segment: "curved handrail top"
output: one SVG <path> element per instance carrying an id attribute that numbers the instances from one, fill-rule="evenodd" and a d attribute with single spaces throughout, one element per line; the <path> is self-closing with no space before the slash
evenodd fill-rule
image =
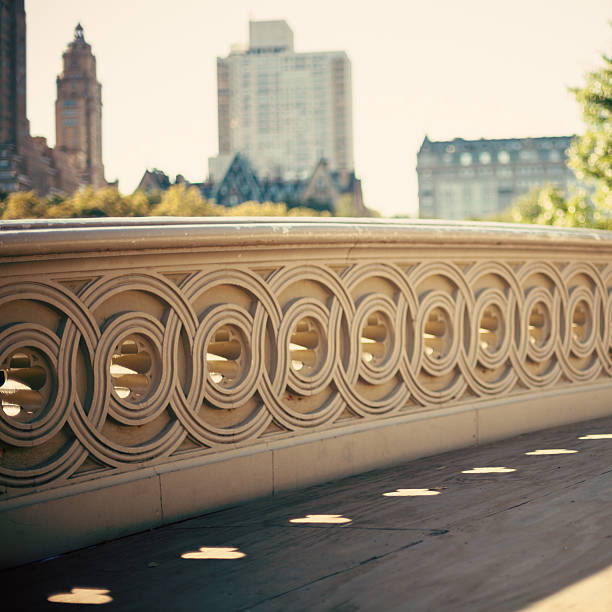
<path id="1" fill-rule="evenodd" d="M 523 247 L 531 249 L 570 248 L 606 250 L 612 249 L 612 231 L 482 222 L 456 222 L 429 220 L 297 217 L 293 218 L 221 217 L 143 217 L 136 218 L 57 219 L 0 221 L 0 256 L 60 254 L 160 249 L 174 251 L 197 248 L 231 247 L 300 245 L 361 246 L 390 245 L 415 247 L 419 245 L 487 247 Z"/>

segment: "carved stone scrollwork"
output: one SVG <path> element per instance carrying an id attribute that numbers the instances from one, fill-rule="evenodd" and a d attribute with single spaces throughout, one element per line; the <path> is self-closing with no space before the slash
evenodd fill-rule
<path id="1" fill-rule="evenodd" d="M 238 263 L 227 265 L 203 260 L 202 266 L 171 264 L 115 267 L 100 271 L 33 273 L 3 280 L 0 290 L 0 439 L 2 443 L 0 482 L 12 495 L 102 473 L 125 470 L 289 436 L 319 428 L 341 428 L 345 424 L 566 385 L 582 384 L 612 375 L 612 265 L 557 258 L 553 263 L 543 256 L 522 261 L 518 250 L 514 257 L 492 261 L 464 258 L 420 261 L 412 254 L 379 264 L 357 256 L 345 262 L 324 263 L 314 252 L 310 263 Z"/>

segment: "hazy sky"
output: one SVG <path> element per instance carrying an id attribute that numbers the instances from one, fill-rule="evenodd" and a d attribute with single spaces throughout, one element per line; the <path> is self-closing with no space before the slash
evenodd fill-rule
<path id="1" fill-rule="evenodd" d="M 366 204 L 386 214 L 413 213 L 417 207 L 416 153 L 426 132 L 433 140 L 567 135 L 583 131 L 578 107 L 566 88 L 582 84 L 585 72 L 599 66 L 602 51 L 612 55 L 612 3 L 608 0 L 380 0 L 374 3 L 343 0 L 121 0 L 26 0 L 28 47 L 28 112 L 32 134 L 46 136 L 51 144 L 55 142 L 54 105 L 56 94 L 55 78 L 61 69 L 61 57 L 79 20 L 96 57 L 103 98 L 103 157 L 108 181 L 118 178 L 122 192 L 133 191 L 146 168 L 158 167 L 173 177 L 179 172 L 194 182 L 206 178 L 208 157 L 217 154 L 216 57 L 228 55 L 230 44 L 248 42 L 248 19 L 286 19 L 294 31 L 296 51 L 345 50 L 352 63 L 356 173 L 362 178 Z"/>

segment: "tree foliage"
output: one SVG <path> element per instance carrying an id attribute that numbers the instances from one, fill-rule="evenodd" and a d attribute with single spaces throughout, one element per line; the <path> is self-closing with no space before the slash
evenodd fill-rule
<path id="1" fill-rule="evenodd" d="M 110 187 L 97 190 L 87 187 L 74 193 L 69 197 L 47 207 L 45 216 L 49 218 L 76 218 L 99 217 L 120 217 L 147 216 L 149 207 L 147 200 L 137 193 L 130 196 L 124 196 L 117 189 Z"/>
<path id="2" fill-rule="evenodd" d="M 578 179 L 587 183 L 593 183 L 595 188 L 593 198 L 597 205 L 612 212 L 612 58 L 603 55 L 603 67 L 587 75 L 585 87 L 573 91 L 581 108 L 586 127 L 585 133 L 573 142 L 569 152 L 569 165 L 574 171 Z"/>
<path id="3" fill-rule="evenodd" d="M 325 210 L 320 212 L 309 208 L 294 206 L 289 208 L 285 203 L 263 202 L 249 201 L 229 208 L 219 207 L 224 210 L 224 216 L 251 216 L 274 217 L 291 217 L 306 216 L 310 217 L 323 216 L 330 216 L 330 212 Z"/>
<path id="4" fill-rule="evenodd" d="M 299 206 L 289 207 L 283 203 L 263 202 L 248 202 L 232 207 L 225 207 L 205 199 L 197 187 L 183 184 L 175 184 L 165 191 L 148 193 L 137 191 L 129 195 L 123 195 L 117 189 L 110 187 L 94 191 L 91 187 L 83 188 L 66 198 L 56 195 L 46 198 L 40 198 L 32 192 L 17 192 L 6 195 L 5 199 L 0 199 L 0 218 L 4 220 L 17 219 L 53 218 L 122 217 L 164 216 L 194 217 L 199 216 L 267 216 L 271 217 L 322 216 L 331 216 L 328 210 L 319 211 Z"/>
<path id="5" fill-rule="evenodd" d="M 188 187 L 181 182 L 180 184 L 172 185 L 169 189 L 162 193 L 160 202 L 152 210 L 152 216 L 177 216 L 182 217 L 205 216 L 217 216 L 222 214 L 218 206 L 204 199 L 201 193 L 197 187 Z"/>
<path id="6" fill-rule="evenodd" d="M 341 217 L 354 217 L 359 216 L 360 211 L 358 211 L 356 205 L 355 200 L 352 194 L 348 193 L 340 196 L 337 203 L 336 210 L 336 216 Z"/>
<path id="7" fill-rule="evenodd" d="M 530 223 L 563 227 L 585 227 L 603 229 L 608 229 L 612 228 L 609 220 L 588 196 L 584 190 L 574 190 L 567 199 L 560 188 L 550 185 L 542 187 L 536 187 L 526 194 L 517 198 L 508 216 L 501 219 L 521 223 Z"/>
<path id="8" fill-rule="evenodd" d="M 45 207 L 39 198 L 31 191 L 29 192 L 19 192 L 11 193 L 2 203 L 2 219 L 13 219 L 36 218 L 44 217 Z"/>
<path id="9" fill-rule="evenodd" d="M 573 141 L 568 151 L 569 165 L 583 186 L 571 188 L 567 198 L 558 188 L 548 185 L 538 188 L 518 198 L 503 219 L 523 223 L 534 223 L 567 227 L 585 227 L 601 229 L 612 229 L 612 59 L 604 55 L 602 67 L 586 75 L 585 87 L 571 89 L 580 105 L 586 128 L 585 133 Z"/>

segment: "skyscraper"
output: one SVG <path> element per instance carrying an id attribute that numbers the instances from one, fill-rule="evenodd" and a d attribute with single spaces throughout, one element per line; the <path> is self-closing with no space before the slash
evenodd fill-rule
<path id="1" fill-rule="evenodd" d="M 70 155 L 81 172 L 81 182 L 99 188 L 107 185 L 104 176 L 104 167 L 102 161 L 102 138 L 101 115 L 102 111 L 101 86 L 96 77 L 96 60 L 89 45 L 85 40 L 82 27 L 79 23 L 74 30 L 74 40 L 70 42 L 63 56 L 63 71 L 57 78 L 56 123 L 56 148 Z"/>
<path id="2" fill-rule="evenodd" d="M 25 155 L 29 134 L 29 130 L 26 112 L 26 30 L 24 0 L 1 0 L 0 5 L 0 188 L 9 191 L 28 188 L 29 184 L 25 171 Z"/>
<path id="3" fill-rule="evenodd" d="M 300 53 L 294 51 L 293 32 L 285 21 L 251 21 L 249 25 L 249 46 L 245 49 L 233 48 L 227 57 L 217 58 L 219 141 L 219 158 L 210 159 L 211 177 L 224 171 L 223 162 L 236 153 L 244 154 L 261 177 L 304 178 L 310 174 L 319 160 L 324 157 L 332 170 L 353 171 L 352 83 L 350 61 L 344 51 Z"/>

